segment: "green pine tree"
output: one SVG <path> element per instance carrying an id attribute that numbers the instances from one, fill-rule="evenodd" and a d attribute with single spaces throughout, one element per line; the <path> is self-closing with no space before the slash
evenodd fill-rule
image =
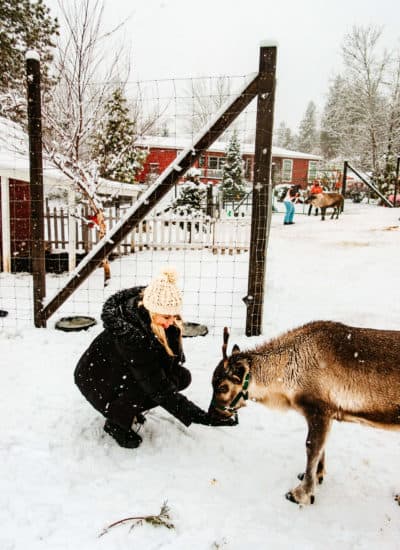
<path id="1" fill-rule="evenodd" d="M 172 205 L 172 209 L 175 213 L 190 214 L 194 214 L 202 212 L 206 197 L 206 191 L 201 188 L 200 184 L 195 181 L 190 181 L 183 185 L 177 198 Z"/>
<path id="2" fill-rule="evenodd" d="M 57 35 L 59 26 L 57 19 L 50 16 L 50 11 L 43 0 L 0 0 L 0 59 L 1 63 L 0 80 L 0 115 L 5 116 L 19 122 L 25 118 L 26 82 L 25 52 L 29 49 L 34 49 L 39 53 L 41 62 L 41 80 L 44 88 L 50 85 L 51 80 L 48 76 L 48 67 L 52 59 L 53 38 Z"/>
<path id="3" fill-rule="evenodd" d="M 240 200 L 245 195 L 245 185 L 243 175 L 243 163 L 237 133 L 238 132 L 234 131 L 226 151 L 226 156 L 223 168 L 223 175 L 221 185 L 222 196 L 224 201 Z"/>
<path id="4" fill-rule="evenodd" d="M 93 153 L 99 165 L 99 175 L 107 179 L 128 183 L 135 183 L 136 179 L 136 175 L 142 171 L 147 154 L 143 149 L 135 147 L 136 132 L 134 123 L 129 119 L 129 111 L 125 97 L 121 88 L 117 88 L 112 94 L 105 106 L 105 115 L 98 132 L 93 141 Z"/>

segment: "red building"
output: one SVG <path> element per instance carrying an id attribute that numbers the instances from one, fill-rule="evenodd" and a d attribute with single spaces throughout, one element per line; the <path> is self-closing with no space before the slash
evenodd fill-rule
<path id="1" fill-rule="evenodd" d="M 316 176 L 319 162 L 322 158 L 316 155 L 272 147 L 272 179 L 274 184 L 287 183 L 298 184 L 305 188 Z M 138 145 L 148 150 L 148 155 L 143 170 L 138 177 L 139 183 L 147 183 L 152 181 L 166 169 L 176 158 L 181 151 L 191 146 L 191 140 L 166 137 L 149 136 L 140 141 Z M 197 169 L 202 183 L 211 183 L 216 184 L 221 181 L 223 173 L 223 164 L 228 143 L 216 141 L 192 166 Z M 254 158 L 254 144 L 243 143 L 241 147 L 245 179 L 249 184 L 253 183 Z"/>

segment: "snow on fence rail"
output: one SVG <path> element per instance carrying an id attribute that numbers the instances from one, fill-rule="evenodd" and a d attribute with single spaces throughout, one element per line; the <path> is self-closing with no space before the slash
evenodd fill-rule
<path id="1" fill-rule="evenodd" d="M 143 220 L 120 244 L 115 251 L 117 254 L 124 255 L 144 250 L 157 250 L 208 249 L 214 253 L 238 253 L 248 251 L 250 242 L 250 220 L 242 218 L 216 219 L 205 216 L 164 214 L 160 216 L 153 215 Z M 45 240 L 50 251 L 68 250 L 68 225 L 69 215 L 67 209 L 60 207 L 51 208 L 47 205 L 45 211 Z M 89 219 L 87 208 L 83 206 L 76 209 L 73 218 L 75 224 L 76 246 L 77 252 L 89 252 L 99 240 L 96 224 Z M 109 231 L 120 220 L 121 212 L 118 208 L 112 207 L 105 210 L 105 218 Z"/>

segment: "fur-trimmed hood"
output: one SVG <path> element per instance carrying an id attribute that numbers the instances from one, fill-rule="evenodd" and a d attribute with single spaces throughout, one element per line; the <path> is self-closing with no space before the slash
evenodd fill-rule
<path id="1" fill-rule="evenodd" d="M 114 336 L 121 336 L 127 334 L 132 336 L 135 332 L 142 333 L 143 331 L 148 332 L 150 325 L 150 317 L 147 311 L 144 307 L 139 305 L 142 299 L 142 294 L 145 286 L 138 286 L 132 288 L 120 291 L 110 297 L 104 304 L 101 317 L 104 328 L 111 332 Z"/>

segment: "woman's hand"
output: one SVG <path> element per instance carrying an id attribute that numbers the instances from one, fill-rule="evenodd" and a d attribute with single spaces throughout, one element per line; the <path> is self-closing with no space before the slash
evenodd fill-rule
<path id="1" fill-rule="evenodd" d="M 198 418 L 192 420 L 196 423 L 209 426 L 234 426 L 238 424 L 238 417 L 236 412 L 234 415 L 228 417 L 212 415 L 203 411 L 203 414 L 198 416 Z"/>

